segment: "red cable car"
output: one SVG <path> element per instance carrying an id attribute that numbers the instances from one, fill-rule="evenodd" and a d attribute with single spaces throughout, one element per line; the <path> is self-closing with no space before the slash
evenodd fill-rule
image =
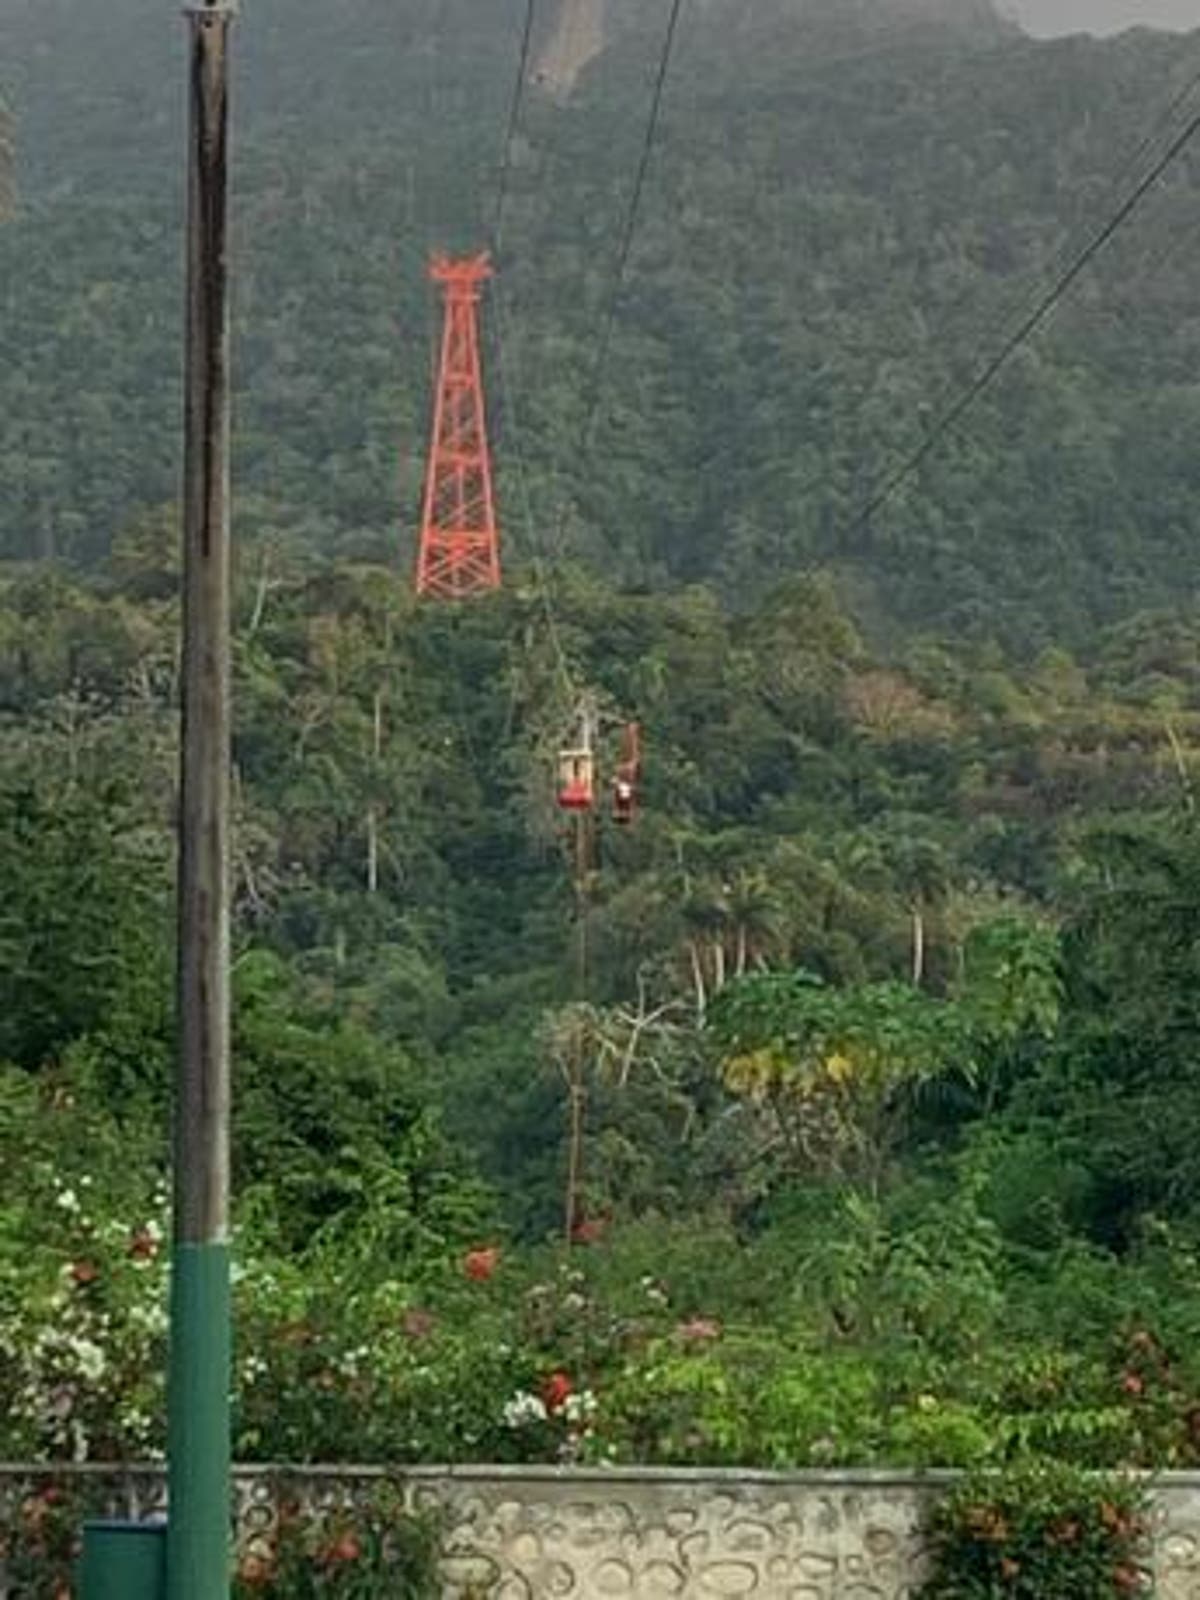
<path id="1" fill-rule="evenodd" d="M 596 772 L 595 751 L 598 719 L 593 698 L 589 694 L 581 700 L 578 709 L 577 732 L 573 745 L 559 751 L 557 801 L 562 810 L 578 814 L 590 812 L 594 809 Z"/>
<path id="2" fill-rule="evenodd" d="M 612 814 L 614 822 L 621 826 L 629 826 L 635 821 L 640 794 L 641 772 L 641 748 L 640 727 L 639 723 L 629 723 L 623 728 L 621 754 L 612 782 Z"/>
<path id="3" fill-rule="evenodd" d="M 561 809 L 574 812 L 586 812 L 593 809 L 595 796 L 595 765 L 593 752 L 586 748 L 563 750 L 559 756 L 558 804 Z"/>

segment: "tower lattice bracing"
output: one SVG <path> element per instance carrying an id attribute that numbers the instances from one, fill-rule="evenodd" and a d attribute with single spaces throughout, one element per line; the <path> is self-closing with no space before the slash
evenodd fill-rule
<path id="1" fill-rule="evenodd" d="M 493 274 L 488 255 L 462 259 L 434 256 L 429 276 L 444 288 L 444 326 L 434 406 L 434 419 L 425 486 L 416 583 L 417 594 L 450 599 L 462 598 L 498 588 L 501 582 L 497 528 L 480 356 L 478 312 L 483 282 Z"/>

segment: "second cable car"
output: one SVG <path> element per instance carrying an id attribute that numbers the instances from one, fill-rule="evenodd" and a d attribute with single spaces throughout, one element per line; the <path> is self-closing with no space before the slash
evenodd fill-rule
<path id="1" fill-rule="evenodd" d="M 612 780 L 612 815 L 615 823 L 624 827 L 630 826 L 636 818 L 640 794 L 641 778 L 641 731 L 639 723 L 628 723 L 622 731 L 621 755 Z"/>

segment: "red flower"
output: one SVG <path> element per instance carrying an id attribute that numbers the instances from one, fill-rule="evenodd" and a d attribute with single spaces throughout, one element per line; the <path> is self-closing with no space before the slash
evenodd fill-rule
<path id="1" fill-rule="evenodd" d="M 676 1333 L 684 1342 L 704 1342 L 719 1338 L 722 1331 L 720 1322 L 710 1318 L 696 1317 L 677 1325 Z"/>
<path id="2" fill-rule="evenodd" d="M 489 1280 L 494 1274 L 499 1263 L 501 1253 L 498 1247 L 490 1246 L 475 1249 L 467 1252 L 463 1259 L 463 1271 L 471 1281 L 482 1282 Z"/>
<path id="3" fill-rule="evenodd" d="M 319 1565 L 329 1568 L 354 1562 L 361 1555 L 361 1545 L 352 1532 L 346 1532 L 332 1542 L 320 1549 L 316 1558 Z"/>
<path id="4" fill-rule="evenodd" d="M 599 1242 L 604 1236 L 608 1227 L 607 1219 L 600 1217 L 579 1220 L 572 1229 L 572 1239 L 574 1243 L 589 1245 Z"/>
<path id="5" fill-rule="evenodd" d="M 545 1379 L 541 1386 L 541 1398 L 548 1413 L 552 1415 L 563 1407 L 573 1391 L 573 1384 L 567 1373 L 557 1369 Z"/>
<path id="6" fill-rule="evenodd" d="M 82 1286 L 86 1286 L 97 1280 L 100 1275 L 99 1268 L 91 1261 L 84 1258 L 71 1264 L 70 1275 L 74 1282 Z"/>
<path id="7" fill-rule="evenodd" d="M 1145 1389 L 1145 1382 L 1139 1375 L 1131 1371 L 1126 1371 L 1123 1375 L 1121 1382 L 1121 1387 L 1126 1394 L 1132 1397 L 1138 1397 L 1142 1395 Z"/>

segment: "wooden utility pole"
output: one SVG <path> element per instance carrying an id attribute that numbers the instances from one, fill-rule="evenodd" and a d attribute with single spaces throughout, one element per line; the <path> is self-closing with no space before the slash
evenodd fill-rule
<path id="1" fill-rule="evenodd" d="M 590 813 L 581 813 L 574 818 L 574 882 L 576 913 L 576 982 L 577 1004 L 569 1041 L 567 1074 L 568 1090 L 568 1165 L 564 1211 L 565 1244 L 570 1250 L 579 1218 L 579 1191 L 582 1184 L 586 1106 L 587 998 L 588 994 L 590 886 L 592 847 L 592 819 Z"/>
<path id="2" fill-rule="evenodd" d="M 167 1600 L 228 1600 L 230 1559 L 230 1284 L 229 1229 L 230 712 L 229 343 L 227 227 L 228 44 L 233 8 L 224 0 L 188 7 L 189 69 L 184 504 L 183 702 L 178 899 L 178 1054 L 174 1134 L 174 1194 L 168 1436 L 169 1471 Z"/>
<path id="3" fill-rule="evenodd" d="M 587 1052 L 589 1044 L 587 1007 L 590 988 L 590 914 L 595 835 L 594 798 L 586 808 L 576 811 L 573 821 L 573 882 L 575 905 L 576 1012 L 569 1043 L 568 1080 L 568 1165 L 564 1211 L 565 1246 L 570 1250 L 579 1218 L 579 1194 L 582 1185 L 587 1094 L 586 1089 Z M 594 757 L 599 735 L 599 714 L 594 698 L 589 694 L 581 700 L 579 714 L 579 747 Z M 588 775 L 594 796 L 595 766 Z"/>

